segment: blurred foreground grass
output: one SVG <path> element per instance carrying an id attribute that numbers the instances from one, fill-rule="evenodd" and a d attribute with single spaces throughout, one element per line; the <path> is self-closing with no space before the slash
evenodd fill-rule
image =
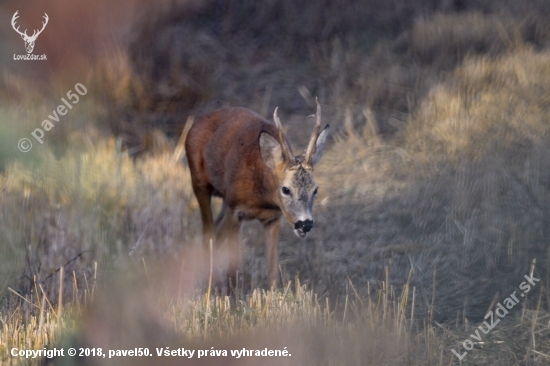
<path id="1" fill-rule="evenodd" d="M 351 282 L 346 287 L 346 293 L 333 304 L 321 300 L 297 281 L 288 283 L 284 288 L 274 291 L 256 289 L 248 293 L 238 293 L 231 297 L 221 297 L 188 290 L 181 294 L 174 290 L 173 273 L 156 276 L 137 270 L 130 286 L 119 278 L 103 289 L 96 288 L 96 278 L 90 279 L 88 288 L 78 288 L 75 281 L 73 289 L 76 295 L 73 299 L 52 305 L 45 294 L 19 299 L 35 308 L 35 312 L 26 311 L 20 306 L 0 317 L 0 361 L 7 364 L 101 365 L 106 364 L 129 365 L 173 365 L 181 362 L 211 365 L 255 364 L 280 365 L 445 365 L 454 363 L 451 348 L 464 353 L 461 344 L 477 329 L 469 324 L 451 329 L 426 319 L 420 321 L 406 309 L 418 299 L 416 289 L 406 285 L 402 293 L 398 294 L 382 280 L 375 295 L 365 299 L 359 295 Z M 532 349 L 533 358 L 546 358 L 549 314 L 537 310 L 524 310 L 520 317 L 506 318 L 465 355 L 462 364 L 482 365 L 507 364 L 525 357 L 525 349 Z M 96 349 L 109 356 L 109 350 L 145 348 L 155 357 L 68 357 L 66 353 L 70 346 L 76 349 Z M 11 348 L 35 350 L 54 347 L 66 350 L 64 357 L 27 359 L 10 357 Z M 289 357 L 234 356 L 231 350 L 287 350 Z M 176 350 L 182 348 L 195 351 L 193 359 L 177 357 L 157 357 L 158 350 Z M 198 350 L 206 351 L 202 358 L 198 358 Z M 220 351 L 220 355 L 213 357 L 213 350 Z"/>
<path id="2" fill-rule="evenodd" d="M 336 9 L 333 18 L 317 8 L 273 0 L 260 7 L 248 2 L 219 13 L 214 0 L 197 11 L 175 5 L 144 19 L 136 40 L 103 55 L 77 76 L 90 93 L 26 155 L 17 150 L 17 141 L 39 126 L 75 82 L 71 73 L 54 75 L 39 89 L 27 75 L 5 72 L 0 75 L 0 250 L 0 361 L 15 364 L 21 361 L 9 356 L 10 347 L 33 348 L 64 346 L 116 348 L 159 347 L 205 349 L 284 348 L 291 350 L 292 358 L 267 360 L 267 364 L 468 365 L 546 365 L 550 359 L 549 327 L 550 201 L 550 35 L 547 2 L 532 2 L 517 10 L 513 2 L 462 4 L 470 10 L 452 12 L 448 3 L 432 14 L 424 3 L 408 2 L 387 17 L 399 19 L 394 28 L 360 3 L 351 1 L 351 13 Z M 200 222 L 186 164 L 179 151 L 178 139 L 186 119 L 225 104 L 251 107 L 267 117 L 278 104 L 292 143 L 299 147 L 315 94 L 323 104 L 323 118 L 334 127 L 334 138 L 315 174 L 321 188 L 315 211 L 316 229 L 303 242 L 295 238 L 287 224 L 282 226 L 280 267 L 285 287 L 274 292 L 265 291 L 265 269 L 257 224 L 247 224 L 243 230 L 240 291 L 232 298 L 205 295 L 207 271 L 197 247 Z M 534 261 L 539 285 L 460 362 L 453 354 L 483 321 L 484 315 L 517 288 Z M 205 364 L 257 364 L 258 359 L 195 359 Z M 147 363 L 144 359 L 117 359 L 116 364 Z M 397 0 L 373 7 L 379 11 L 397 4 Z M 102 360 L 86 358 L 75 363 L 102 364 Z M 363 29 L 367 17 L 380 28 Z M 296 36 L 282 37 L 277 26 Z M 265 29 L 265 18 L 278 18 Z M 160 358 L 157 363 L 171 364 L 173 360 Z"/>

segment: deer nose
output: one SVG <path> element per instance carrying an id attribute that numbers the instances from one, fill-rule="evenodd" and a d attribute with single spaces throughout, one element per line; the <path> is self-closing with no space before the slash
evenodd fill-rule
<path id="1" fill-rule="evenodd" d="M 301 220 L 295 223 L 295 224 L 294 228 L 304 233 L 306 233 L 310 231 L 312 229 L 313 225 L 313 221 L 308 219 L 306 220 Z"/>

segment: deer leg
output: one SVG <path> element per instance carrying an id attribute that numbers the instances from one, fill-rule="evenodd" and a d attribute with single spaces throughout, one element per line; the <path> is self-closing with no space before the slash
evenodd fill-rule
<path id="1" fill-rule="evenodd" d="M 220 225 L 221 222 L 225 214 L 225 213 L 227 206 L 226 202 L 224 199 L 223 201 L 221 210 L 216 219 L 214 223 L 215 226 L 217 231 L 219 231 Z"/>
<path id="2" fill-rule="evenodd" d="M 265 224 L 264 225 L 265 234 L 266 254 L 266 259 L 268 271 L 268 278 L 270 287 L 277 287 L 279 280 L 279 273 L 278 269 L 279 261 L 278 245 L 279 241 L 280 223 L 280 219 L 276 219 Z"/>
<path id="3" fill-rule="evenodd" d="M 212 211 L 211 204 L 211 190 L 207 188 L 202 188 L 194 187 L 194 192 L 198 202 L 200 209 L 201 213 L 202 227 L 203 241 L 205 249 L 208 249 L 210 241 L 214 239 L 214 227 Z"/>
<path id="4" fill-rule="evenodd" d="M 241 221 L 237 216 L 234 210 L 227 206 L 224 201 L 224 205 L 222 209 L 223 216 L 219 217 L 219 220 L 217 228 L 217 240 L 219 244 L 219 249 L 220 259 L 224 262 L 222 266 L 217 266 L 227 268 L 228 286 L 229 289 L 236 284 L 236 278 L 239 262 L 239 245 L 240 241 L 239 236 Z"/>

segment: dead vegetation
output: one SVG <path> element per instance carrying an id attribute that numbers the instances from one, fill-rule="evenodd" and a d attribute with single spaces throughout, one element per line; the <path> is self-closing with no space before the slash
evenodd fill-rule
<path id="1" fill-rule="evenodd" d="M 134 347 L 135 342 L 158 346 L 229 349 L 295 346 L 296 354 L 287 364 L 458 365 L 451 348 L 458 350 L 490 309 L 516 289 L 536 258 L 535 275 L 542 283 L 462 360 L 462 365 L 542 365 L 548 363 L 549 252 L 550 160 L 548 122 L 550 118 L 550 7 L 546 1 L 369 1 L 327 2 L 325 7 L 280 0 L 261 3 L 212 1 L 165 4 L 157 11 L 127 3 L 136 32 L 108 48 L 101 56 L 78 61 L 70 73 L 70 62 L 60 58 L 39 84 L 26 74 L 26 66 L 9 65 L 0 76 L 0 165 L 0 360 L 14 362 L 7 352 L 12 346 L 37 348 L 66 344 L 111 347 Z M 303 146 L 314 96 L 320 96 L 326 121 L 337 133 L 317 171 L 321 188 L 316 207 L 316 226 L 309 238 L 301 242 L 283 225 L 280 262 L 284 283 L 295 282 L 278 292 L 263 292 L 265 269 L 257 225 L 244 227 L 241 292 L 231 299 L 204 296 L 208 276 L 188 251 L 197 243 L 200 223 L 186 165 L 175 151 L 186 119 L 223 105 L 248 106 L 267 117 L 278 104 L 294 145 Z M 43 121 L 75 82 L 83 82 L 91 92 L 25 156 L 14 146 Z M 51 36 L 39 52 L 54 53 L 61 48 Z M 0 29 L 3 43 L 11 45 L 12 29 Z M 97 4 L 93 14 L 101 19 L 102 7 Z M 240 365 L 256 360 L 230 360 Z"/>

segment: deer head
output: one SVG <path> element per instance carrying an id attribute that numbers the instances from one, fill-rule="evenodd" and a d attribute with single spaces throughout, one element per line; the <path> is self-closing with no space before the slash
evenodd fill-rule
<path id="1" fill-rule="evenodd" d="M 278 141 L 267 133 L 260 134 L 260 148 L 262 159 L 274 173 L 279 183 L 277 194 L 280 208 L 286 220 L 293 226 L 295 234 L 303 238 L 313 228 L 312 207 L 318 188 L 313 176 L 313 168 L 320 159 L 323 153 L 325 144 L 329 131 L 328 124 L 321 132 L 321 109 L 317 100 L 316 122 L 307 147 L 303 154 L 294 156 L 283 135 L 282 126 L 275 108 L 274 121 L 277 127 L 279 135 Z"/>
<path id="2" fill-rule="evenodd" d="M 16 21 L 18 17 L 18 11 L 16 11 L 12 18 L 11 24 L 13 28 L 16 32 L 20 34 L 25 43 L 26 52 L 31 54 L 34 48 L 35 42 L 39 34 L 43 31 L 47 24 L 49 19 L 47 14 L 45 13 L 43 17 L 44 19 L 42 29 L 38 30 L 34 30 L 32 36 L 28 36 L 26 32 L 27 30 L 23 32 L 19 31 L 19 26 L 16 27 Z"/>

